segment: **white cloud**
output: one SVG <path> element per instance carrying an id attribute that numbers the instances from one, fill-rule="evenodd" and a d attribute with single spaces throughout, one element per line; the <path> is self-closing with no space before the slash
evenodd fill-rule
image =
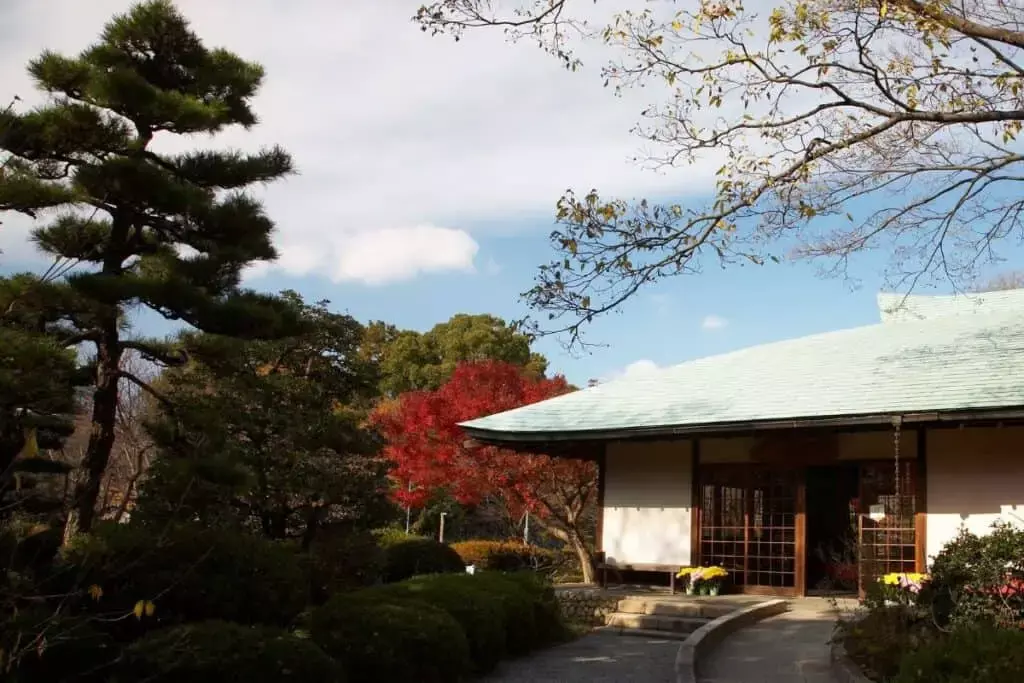
<path id="1" fill-rule="evenodd" d="M 709 331 L 717 330 L 726 327 L 728 324 L 728 320 L 720 316 L 714 314 L 705 316 L 701 322 L 701 329 Z"/>
<path id="2" fill-rule="evenodd" d="M 629 364 L 620 370 L 610 373 L 609 375 L 598 380 L 599 384 L 615 380 L 636 378 L 649 375 L 661 369 L 654 361 L 647 359 L 641 359 Z"/>
<path id="3" fill-rule="evenodd" d="M 529 41 L 509 46 L 499 31 L 470 31 L 460 43 L 423 33 L 409 19 L 419 3 L 315 0 L 250 0 L 243 11 L 232 0 L 177 0 L 208 45 L 224 46 L 266 66 L 266 84 L 254 105 L 262 123 L 251 131 L 231 130 L 213 140 L 201 138 L 187 144 L 250 149 L 278 142 L 293 154 L 300 174 L 259 191 L 277 224 L 282 270 L 345 280 L 384 282 L 442 270 L 469 271 L 477 243 L 466 231 L 471 223 L 533 211 L 545 216 L 567 187 L 635 197 L 666 191 L 697 193 L 712 187 L 715 162 L 706 159 L 681 177 L 647 172 L 631 161 L 641 143 L 630 131 L 644 105 L 662 96 L 650 87 L 617 97 L 603 87 L 599 70 L 609 55 L 594 45 L 583 51 L 585 71 L 571 74 Z M 7 0 L 0 30 L 0 106 L 16 94 L 31 102 L 33 89 L 23 67 L 45 48 L 72 54 L 94 41 L 112 13 L 127 9 L 134 0 Z M 28 220 L 4 217 L 0 240 L 5 259 L 22 259 L 31 253 L 24 241 Z M 163 149 L 181 148 L 181 141 L 158 140 Z M 647 4 L 641 0 L 618 0 L 622 3 Z"/>

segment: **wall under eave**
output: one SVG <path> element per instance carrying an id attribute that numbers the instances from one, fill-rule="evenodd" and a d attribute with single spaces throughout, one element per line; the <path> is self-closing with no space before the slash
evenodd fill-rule
<path id="1" fill-rule="evenodd" d="M 672 564 L 683 566 L 690 564 L 691 538 L 692 444 L 685 440 L 651 442 L 612 442 L 607 446 L 602 536 L 603 549 L 609 562 L 620 564 L 643 563 Z"/>
<path id="2" fill-rule="evenodd" d="M 996 520 L 1002 520 L 1024 527 L 1024 427 L 977 427 L 958 429 L 934 429 L 928 431 L 926 464 L 927 470 L 927 531 L 926 554 L 930 561 L 958 532 L 961 526 L 977 534 L 985 534 Z"/>

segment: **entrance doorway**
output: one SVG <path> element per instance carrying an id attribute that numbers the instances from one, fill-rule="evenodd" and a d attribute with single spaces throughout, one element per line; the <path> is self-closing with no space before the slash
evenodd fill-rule
<path id="1" fill-rule="evenodd" d="M 806 584 L 808 592 L 842 593 L 856 593 L 858 589 L 859 569 L 858 544 L 858 519 L 859 469 L 856 463 L 809 467 L 806 471 Z"/>

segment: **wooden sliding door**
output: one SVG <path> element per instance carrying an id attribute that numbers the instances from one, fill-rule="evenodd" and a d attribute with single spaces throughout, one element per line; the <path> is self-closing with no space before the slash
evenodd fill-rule
<path id="1" fill-rule="evenodd" d="M 918 462 L 904 459 L 897 468 L 894 461 L 865 462 L 860 465 L 860 494 L 859 535 L 861 588 L 885 573 L 918 571 L 922 564 L 921 549 L 918 537 Z"/>
<path id="2" fill-rule="evenodd" d="M 802 594 L 804 590 L 804 478 L 802 469 L 751 465 L 709 465 L 700 468 L 700 562 L 704 565 L 718 564 L 728 569 L 736 586 L 747 592 L 789 595 Z"/>

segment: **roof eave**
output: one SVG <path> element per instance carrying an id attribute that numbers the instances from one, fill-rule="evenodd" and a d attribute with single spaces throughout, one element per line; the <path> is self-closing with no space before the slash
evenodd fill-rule
<path id="1" fill-rule="evenodd" d="M 1024 420 L 1024 406 L 984 409 L 878 413 L 872 414 L 732 422 L 722 422 L 687 425 L 670 425 L 620 428 L 603 430 L 547 431 L 535 432 L 494 430 L 462 425 L 468 436 L 483 443 L 497 445 L 504 444 L 557 443 L 591 441 L 623 440 L 634 438 L 726 434 L 767 430 L 844 427 L 892 426 L 894 418 L 901 418 L 902 424 Z"/>

